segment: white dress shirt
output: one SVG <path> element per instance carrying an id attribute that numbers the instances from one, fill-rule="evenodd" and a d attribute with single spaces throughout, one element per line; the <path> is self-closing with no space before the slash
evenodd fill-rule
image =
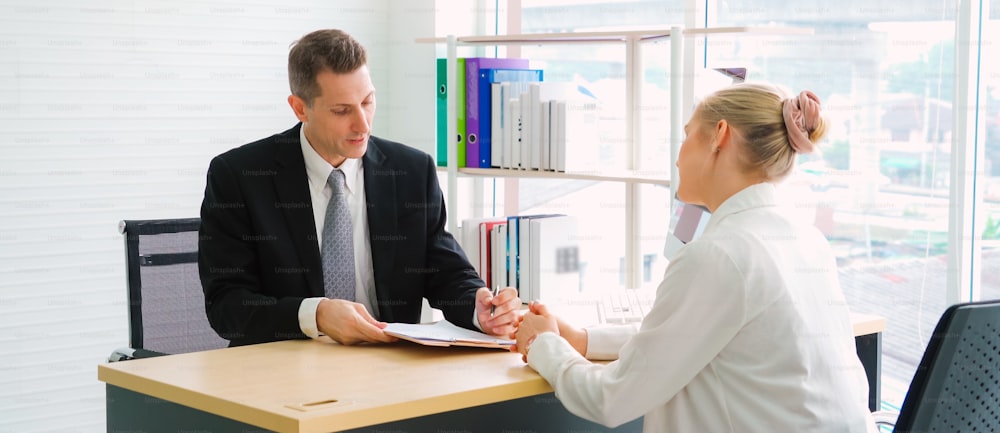
<path id="1" fill-rule="evenodd" d="M 640 325 L 606 326 L 588 328 L 588 359 L 616 359 L 606 365 L 594 364 L 583 358 L 563 339 L 553 333 L 541 333 L 529 348 L 528 363 L 551 383 L 559 400 L 575 415 L 613 427 L 644 415 L 644 432 L 876 432 L 867 404 L 868 388 L 865 373 L 857 356 L 848 308 L 839 285 L 835 259 L 825 238 L 812 226 L 793 222 L 776 202 L 774 184 L 764 183 L 746 188 L 725 201 L 712 216 L 701 237 L 683 247 L 669 265 L 658 288 L 654 305 Z"/>
<path id="2" fill-rule="evenodd" d="M 325 212 L 333 190 L 326 181 L 333 170 L 344 171 L 347 188 L 348 206 L 352 220 L 355 266 L 355 300 L 364 306 L 375 319 L 379 318 L 375 288 L 373 264 L 371 258 L 371 248 L 367 220 L 367 210 L 365 197 L 363 168 L 361 159 L 347 159 L 336 169 L 320 156 L 309 143 L 304 133 L 304 128 L 300 128 L 300 142 L 304 158 L 317 234 L 317 245 L 322 245 L 322 231 L 325 221 Z M 308 337 L 315 338 L 320 336 L 316 322 L 316 310 L 322 297 L 305 299 L 300 305 L 298 313 L 300 328 Z"/>
<path id="3" fill-rule="evenodd" d="M 335 168 L 320 156 L 310 144 L 304 133 L 304 128 L 300 128 L 300 144 L 304 158 L 317 234 L 317 245 L 322 245 L 322 229 L 324 225 L 326 209 L 333 191 L 326 181 L 333 170 L 340 170 L 344 172 L 347 187 L 348 205 L 352 220 L 356 281 L 355 298 L 375 319 L 379 320 L 378 300 L 377 302 L 368 225 L 362 159 L 346 159 L 339 167 Z M 321 337 L 316 320 L 316 312 L 322 297 L 304 299 L 298 310 L 299 325 L 303 333 L 311 338 Z M 481 330 L 477 315 L 473 311 L 473 325 Z"/>

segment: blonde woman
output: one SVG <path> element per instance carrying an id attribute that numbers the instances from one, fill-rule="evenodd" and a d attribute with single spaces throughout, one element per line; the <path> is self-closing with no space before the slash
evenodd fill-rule
<path id="1" fill-rule="evenodd" d="M 856 354 L 848 310 L 838 281 L 835 259 L 824 236 L 812 226 L 800 224 L 780 207 L 775 186 L 793 170 L 796 154 L 812 152 L 827 128 L 818 97 L 809 90 L 790 96 L 774 85 L 747 82 L 720 90 L 700 101 L 685 129 L 686 136 L 676 164 L 679 171 L 678 199 L 707 207 L 713 214 L 702 235 L 679 251 L 666 270 L 652 309 L 639 325 L 600 326 L 579 330 L 553 316 L 544 305 L 535 303 L 519 322 L 514 349 L 552 385 L 559 400 L 574 414 L 611 427 L 644 416 L 644 432 L 875 432 L 875 427 L 867 407 L 868 387 L 864 371 Z M 603 365 L 589 360 L 613 360 Z"/>

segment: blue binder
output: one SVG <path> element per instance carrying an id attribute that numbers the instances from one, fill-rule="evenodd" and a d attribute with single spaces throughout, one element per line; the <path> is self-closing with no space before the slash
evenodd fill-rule
<path id="1" fill-rule="evenodd" d="M 491 153 L 492 149 L 492 120 L 492 104 L 491 87 L 492 83 L 507 82 L 527 82 L 543 80 L 543 69 L 492 68 L 485 68 L 479 70 L 479 80 L 478 111 L 479 129 L 478 143 L 479 149 L 478 168 L 490 168 L 492 163 Z"/>

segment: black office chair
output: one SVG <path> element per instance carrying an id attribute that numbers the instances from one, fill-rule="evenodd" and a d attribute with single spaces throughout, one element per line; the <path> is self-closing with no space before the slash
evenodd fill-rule
<path id="1" fill-rule="evenodd" d="M 893 432 L 1000 432 L 1000 300 L 979 302 L 957 304 L 947 308 L 937 324 L 911 382 L 898 416 L 885 412 L 876 412 L 876 420 L 880 426 L 893 426 Z"/>
<path id="2" fill-rule="evenodd" d="M 124 220 L 119 223 L 119 231 L 124 235 L 127 269 L 129 332 L 130 346 L 113 352 L 108 360 L 113 361 L 135 358 L 192 352 L 227 347 L 228 341 L 219 337 L 207 321 L 204 297 L 198 271 L 198 242 L 199 218 L 151 220 Z"/>

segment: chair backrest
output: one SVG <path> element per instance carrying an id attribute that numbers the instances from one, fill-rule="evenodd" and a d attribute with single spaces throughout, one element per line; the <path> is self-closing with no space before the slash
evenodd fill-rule
<path id="1" fill-rule="evenodd" d="M 120 221 L 119 228 L 125 239 L 129 309 L 130 347 L 168 354 L 185 353 L 227 347 L 228 341 L 219 337 L 208 323 L 203 292 L 198 271 L 198 234 L 200 218 L 125 221 Z"/>
<path id="2" fill-rule="evenodd" d="M 956 304 L 946 310 L 937 324 L 912 380 L 895 424 L 894 432 L 912 432 L 1000 431 L 1000 300 Z"/>

